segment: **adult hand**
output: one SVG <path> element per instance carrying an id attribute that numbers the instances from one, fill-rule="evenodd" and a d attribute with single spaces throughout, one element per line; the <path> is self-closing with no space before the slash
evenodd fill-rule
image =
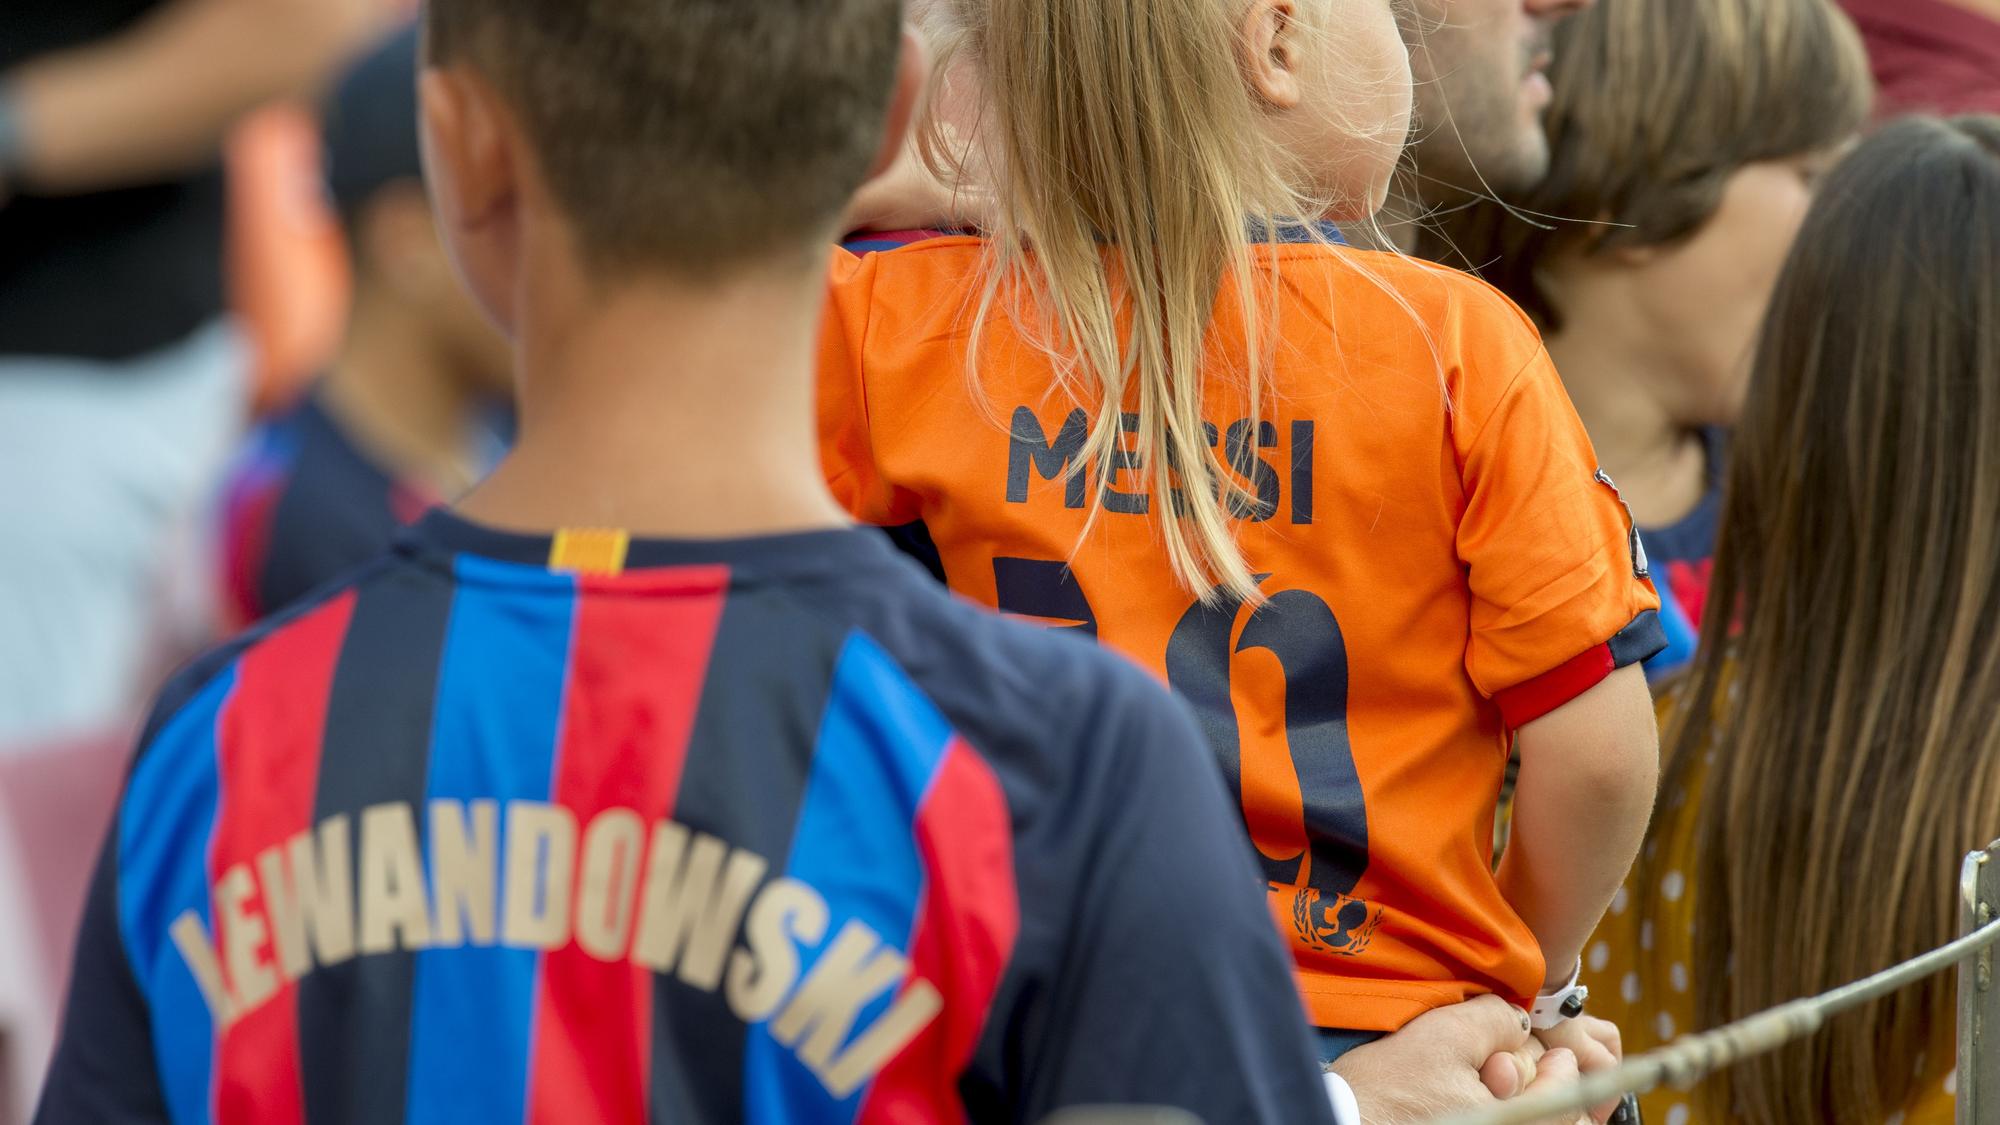
<path id="1" fill-rule="evenodd" d="M 1521 1096 L 1545 1094 L 1579 1082 L 1581 1075 L 1576 1056 L 1566 1048 L 1547 1048 L 1537 1038 L 1530 1038 L 1519 1051 L 1494 1056 L 1481 1071 L 1482 1080 L 1497 1099 L 1503 1101 Z M 1604 1125 L 1591 1117 L 1579 1114 L 1569 1118 L 1554 1118 L 1544 1125 Z"/>
<path id="2" fill-rule="evenodd" d="M 1575 1081 L 1576 1063 L 1568 1051 L 1547 1052 L 1531 1038 L 1526 1014 L 1497 997 L 1487 996 L 1425 1014 L 1390 1036 L 1350 1051 L 1333 1064 L 1333 1070 L 1352 1087 L 1366 1125 L 1404 1125 L 1491 1104 L 1530 1089 L 1541 1090 L 1552 1082 Z"/>
<path id="3" fill-rule="evenodd" d="M 1565 1049 L 1574 1057 L 1581 1074 L 1590 1075 L 1615 1068 L 1622 1060 L 1622 1039 L 1617 1025 L 1605 1020 L 1582 1017 L 1562 1022 L 1554 1028 L 1535 1033 L 1535 1038 L 1550 1049 Z M 1592 1108 L 1591 1117 L 1600 1125 L 1608 1121 L 1618 1108 L 1619 1102 L 1615 1100 Z"/>

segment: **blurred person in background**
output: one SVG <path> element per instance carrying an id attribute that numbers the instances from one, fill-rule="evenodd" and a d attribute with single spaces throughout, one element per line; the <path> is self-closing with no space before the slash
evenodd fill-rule
<path id="1" fill-rule="evenodd" d="M 162 554 L 207 496 L 241 414 L 243 356 L 224 314 L 222 141 L 233 123 L 261 103 L 312 88 L 326 77 L 378 19 L 374 0 L 10 0 L 0 7 L 0 527 L 0 748 L 113 722 L 136 693 Z"/>
<path id="2" fill-rule="evenodd" d="M 1527 190 L 1546 174 L 1550 155 L 1543 122 L 1551 94 L 1547 72 L 1553 30 L 1562 20 L 1588 8 L 1596 0 L 1412 0 L 1397 5 L 1399 22 L 1410 50 L 1416 97 L 1412 136 L 1389 204 L 1378 218 L 1379 232 L 1351 232 L 1364 239 L 1380 235 L 1404 250 L 1434 258 L 1421 218 L 1493 193 Z"/>
<path id="3" fill-rule="evenodd" d="M 1586 954 L 1592 1011 L 1620 1023 L 1628 1050 L 1638 1051 L 1872 974 L 1958 937 L 1957 876 L 1961 857 L 2000 833 L 2000 568 L 1991 545 L 2000 537 L 2000 117 L 1900 121 L 1868 141 L 1828 178 L 1773 299 L 1733 451 L 1713 599 L 1740 608 L 1740 629 L 1720 612 L 1706 621 L 1703 654 L 1679 695 L 1668 751 L 1666 795 L 1640 865 Z M 1954 1116 L 1954 977 L 1944 973 L 1829 1025 L 1814 1040 L 1720 1073 L 1692 1094 L 1666 1089 L 1648 1098 L 1647 1120 L 1671 1125 L 1699 1122 L 1949 1125 Z"/>
<path id="4" fill-rule="evenodd" d="M 1661 596 L 1670 647 L 1647 665 L 1656 680 L 1690 660 L 1707 601 L 1728 433 L 1740 409 L 1756 328 L 1818 181 L 1866 122 L 1872 93 L 1866 60 L 1851 24 L 1829 0 L 1602 0 L 1595 8 L 1563 24 L 1554 34 L 1549 170 L 1539 184 L 1443 215 L 1434 234 L 1438 259 L 1481 273 L 1524 308 L 1540 327 L 1605 470 L 1623 491 Z"/>
<path id="5" fill-rule="evenodd" d="M 226 479 L 221 524 L 224 610 L 231 628 L 255 621 L 381 553 L 398 531 L 432 506 L 461 495 L 498 458 L 511 362 L 507 346 L 458 284 L 440 240 L 425 192 L 417 132 L 417 31 L 414 25 L 395 35 L 342 79 L 325 112 L 329 184 L 352 250 L 356 285 L 346 339 L 327 374 L 296 406 L 257 429 Z"/>
<path id="6" fill-rule="evenodd" d="M 2000 0 L 1841 0 L 1864 36 L 1881 90 L 1881 111 L 1886 115 L 1919 112 L 1952 113 L 2000 113 Z"/>

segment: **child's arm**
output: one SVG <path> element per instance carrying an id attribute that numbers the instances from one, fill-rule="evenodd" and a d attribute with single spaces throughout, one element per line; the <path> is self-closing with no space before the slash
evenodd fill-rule
<path id="1" fill-rule="evenodd" d="M 1501 891 L 1539 940 L 1547 962 L 1545 989 L 1559 988 L 1568 981 L 1584 946 L 1631 867 L 1644 836 L 1658 785 L 1658 734 L 1652 701 L 1640 665 L 1619 669 L 1580 697 L 1519 729 L 1520 771 L 1516 792 L 1511 841 L 1499 869 Z"/>

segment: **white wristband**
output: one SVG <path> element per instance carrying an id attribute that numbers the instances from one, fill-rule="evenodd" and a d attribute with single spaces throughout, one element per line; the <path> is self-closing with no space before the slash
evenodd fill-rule
<path id="1" fill-rule="evenodd" d="M 1547 1030 L 1583 1014 L 1589 995 L 1588 989 L 1580 985 L 1581 964 L 1579 960 L 1566 985 L 1558 990 L 1541 994 L 1536 999 L 1530 1014 L 1531 1027 L 1535 1030 Z"/>
<path id="2" fill-rule="evenodd" d="M 1327 1070 L 1324 1074 L 1325 1086 L 1337 1125 L 1362 1125 L 1360 1108 L 1350 1086 L 1336 1073 Z"/>

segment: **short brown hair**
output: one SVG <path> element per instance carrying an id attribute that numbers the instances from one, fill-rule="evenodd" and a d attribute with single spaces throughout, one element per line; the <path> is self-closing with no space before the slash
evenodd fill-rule
<path id="1" fill-rule="evenodd" d="M 700 275 L 826 241 L 878 149 L 899 58 L 902 0 L 427 0 L 428 57 L 432 64 L 470 63 L 494 84 L 515 110 L 594 270 L 649 269 Z"/>
<path id="2" fill-rule="evenodd" d="M 1696 232 L 1714 215 L 1729 177 L 1748 164 L 1810 153 L 1845 140 L 1866 123 L 1874 86 L 1859 35 L 1832 0 L 1602 0 L 1556 28 L 1551 78 L 1556 92 L 1547 120 L 1551 149 L 1550 173 L 1535 189 L 1476 204 L 1444 218 L 1420 236 L 1420 255 L 1476 272 L 1515 299 L 1548 332 L 1561 328 L 1560 313 L 1536 279 L 1537 268 L 1554 254 L 1580 246 L 1593 253 L 1619 247 L 1667 245 Z"/>

